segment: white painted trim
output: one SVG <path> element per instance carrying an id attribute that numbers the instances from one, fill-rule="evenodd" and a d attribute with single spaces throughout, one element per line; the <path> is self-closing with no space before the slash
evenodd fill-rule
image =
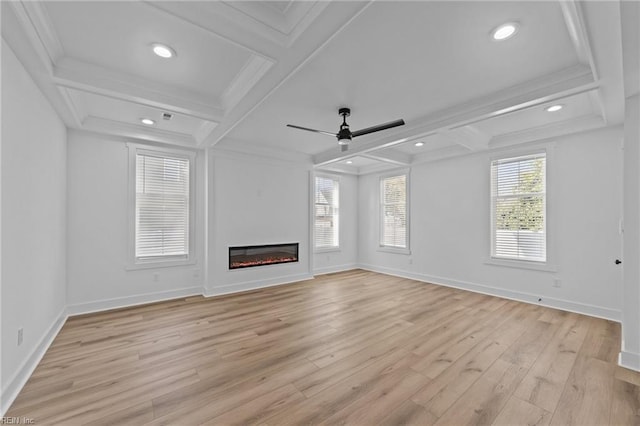
<path id="1" fill-rule="evenodd" d="M 355 263 L 350 263 L 346 264 L 338 265 L 333 266 L 317 268 L 313 270 L 313 276 L 328 274 L 332 273 L 343 272 L 358 269 L 358 265 Z"/>
<path id="2" fill-rule="evenodd" d="M 204 289 L 200 286 L 187 288 L 149 293 L 135 295 L 101 300 L 90 302 L 76 304 L 67 306 L 68 316 L 72 316 L 98 312 L 108 310 L 128 307 L 158 302 L 185 297 L 202 295 Z"/>
<path id="3" fill-rule="evenodd" d="M 384 267 L 379 267 L 367 264 L 359 264 L 358 267 L 362 269 L 394 276 L 411 279 L 428 283 L 470 291 L 474 292 L 508 299 L 543 306 L 605 319 L 617 322 L 621 322 L 621 311 L 603 307 L 536 295 L 530 293 L 508 290 L 487 285 L 463 281 L 442 277 L 434 276 Z"/>
<path id="4" fill-rule="evenodd" d="M 68 317 L 66 308 L 63 308 L 53 323 L 47 331 L 42 337 L 31 353 L 23 362 L 17 370 L 2 392 L 0 407 L 0 417 L 4 416 L 36 368 L 53 341 L 65 323 Z"/>
<path id="5" fill-rule="evenodd" d="M 640 354 L 631 352 L 621 351 L 618 358 L 618 364 L 622 367 L 636 371 L 640 371 Z"/>
<path id="6" fill-rule="evenodd" d="M 209 297 L 232 294 L 242 292 L 292 283 L 301 281 L 314 279 L 313 275 L 305 273 L 300 274 L 290 275 L 263 280 L 256 280 L 243 282 L 224 286 L 215 286 L 211 288 L 205 289 L 202 296 Z"/>

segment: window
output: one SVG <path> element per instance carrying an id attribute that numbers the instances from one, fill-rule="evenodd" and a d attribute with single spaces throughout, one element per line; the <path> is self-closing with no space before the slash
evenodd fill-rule
<path id="1" fill-rule="evenodd" d="M 334 249 L 339 247 L 339 181 L 334 178 L 320 176 L 316 176 L 315 183 L 315 248 L 320 249 Z"/>
<path id="2" fill-rule="evenodd" d="M 390 176 L 381 178 L 381 231 L 380 246 L 385 247 L 401 249 L 408 249 L 407 214 L 407 174 Z"/>
<path id="3" fill-rule="evenodd" d="M 191 205 L 193 162 L 194 155 L 134 148 L 133 173 L 135 177 L 133 235 L 134 242 L 133 259 L 135 264 L 158 262 L 173 262 L 183 263 L 190 259 L 193 251 L 192 238 L 193 217 Z"/>
<path id="4" fill-rule="evenodd" d="M 492 236 L 492 258 L 511 259 L 540 262 L 546 262 L 547 258 L 546 247 L 546 177 L 546 153 L 494 160 L 491 164 Z"/>

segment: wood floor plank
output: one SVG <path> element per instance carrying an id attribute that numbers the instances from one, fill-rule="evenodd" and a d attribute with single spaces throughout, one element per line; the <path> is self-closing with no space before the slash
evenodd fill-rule
<path id="1" fill-rule="evenodd" d="M 497 417 L 492 423 L 493 426 L 511 426 L 516 425 L 539 426 L 545 426 L 550 423 L 552 414 L 528 402 L 522 400 L 514 396 L 512 396 L 507 402 L 505 406 Z"/>
<path id="2" fill-rule="evenodd" d="M 133 424 L 210 425 L 244 424 L 281 425 L 317 424 L 388 425 L 479 424 L 514 425 L 581 424 L 640 425 L 640 373 L 616 366 L 620 343 L 620 324 L 547 308 L 361 270 L 319 276 L 297 283 L 211 298 L 196 296 L 69 318 L 6 415 L 33 418 L 36 424 L 91 425 Z"/>

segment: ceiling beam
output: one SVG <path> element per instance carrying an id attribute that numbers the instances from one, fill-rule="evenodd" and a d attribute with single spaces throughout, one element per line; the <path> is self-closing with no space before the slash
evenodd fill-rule
<path id="1" fill-rule="evenodd" d="M 354 155 L 359 155 L 384 148 L 388 148 L 408 141 L 436 133 L 442 129 L 453 129 L 471 124 L 494 117 L 501 116 L 530 107 L 547 103 L 588 91 L 598 87 L 598 82 L 594 81 L 590 71 L 585 67 L 580 66 L 566 69 L 561 71 L 496 93 L 469 103 L 446 109 L 404 126 L 377 139 L 362 143 L 347 152 L 349 156 Z M 333 149 L 314 155 L 314 163 L 318 165 L 339 161 L 346 157 L 345 153 L 337 152 Z"/>
<path id="2" fill-rule="evenodd" d="M 450 142 L 463 146 L 471 151 L 477 151 L 484 150 L 488 148 L 491 136 L 479 130 L 476 126 L 468 125 L 452 129 L 442 130 L 437 133 Z"/>
<path id="3" fill-rule="evenodd" d="M 68 58 L 64 58 L 54 67 L 52 79 L 54 83 L 60 86 L 79 90 L 165 110 L 209 121 L 218 122 L 224 117 L 224 111 L 219 105 L 219 101 L 201 95 L 175 89 L 120 73 L 109 71 L 97 66 Z"/>

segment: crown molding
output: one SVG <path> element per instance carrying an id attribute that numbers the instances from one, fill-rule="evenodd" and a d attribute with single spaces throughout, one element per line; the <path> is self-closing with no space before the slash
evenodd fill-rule
<path id="1" fill-rule="evenodd" d="M 64 49 L 53 26 L 50 18 L 42 2 L 28 1 L 21 1 L 20 3 L 28 16 L 31 24 L 38 36 L 40 42 L 47 53 L 51 64 L 55 64 L 60 58 L 64 56 Z"/>
<path id="2" fill-rule="evenodd" d="M 379 149 L 386 148 L 415 139 L 431 135 L 442 129 L 454 129 L 478 122 L 489 118 L 506 115 L 506 114 L 592 90 L 598 87 L 598 83 L 594 81 L 590 72 L 585 66 L 573 67 L 496 92 L 491 95 L 463 104 L 442 110 L 402 127 L 397 130 L 377 139 L 361 144 L 349 151 L 349 155 L 360 154 Z M 345 153 L 337 153 L 331 149 L 314 156 L 314 164 L 323 164 L 340 160 L 345 157 Z"/>
<path id="3" fill-rule="evenodd" d="M 92 116 L 88 116 L 83 120 L 82 125 L 79 129 L 102 134 L 118 136 L 129 139 L 148 142 L 154 142 L 193 148 L 197 148 L 195 139 L 190 135 L 146 127 Z"/>
<path id="4" fill-rule="evenodd" d="M 46 70 L 49 75 L 51 75 L 54 67 L 53 57 L 55 57 L 57 52 L 48 50 L 56 48 L 52 45 L 48 47 L 39 33 L 47 34 L 43 27 L 39 32 L 34 22 L 38 22 L 36 18 L 32 19 L 31 15 L 35 13 L 34 11 L 43 6 L 19 1 L 12 1 L 4 3 L 9 5 L 18 24 L 20 26 L 37 57 L 40 63 Z M 3 37 L 6 32 L 6 28 L 3 28 Z M 39 14 L 41 18 L 46 15 Z M 5 21 L 2 25 L 5 26 Z"/>
<path id="5" fill-rule="evenodd" d="M 488 147 L 490 149 L 499 148 L 531 142 L 592 130 L 605 127 L 606 123 L 600 115 L 590 114 L 563 121 L 553 124 L 544 125 L 515 132 L 494 136 L 490 141 Z"/>
<path id="6" fill-rule="evenodd" d="M 221 97 L 221 103 L 225 110 L 229 110 L 236 106 L 242 99 L 259 81 L 276 62 L 257 55 L 252 55 L 249 60 L 227 88 Z"/>
<path id="7" fill-rule="evenodd" d="M 438 131 L 438 134 L 450 143 L 458 144 L 471 151 L 480 151 L 488 148 L 491 135 L 487 134 L 476 127 L 472 125 L 467 125 L 462 127 L 458 127 L 450 130 L 442 130 Z"/>
<path id="8" fill-rule="evenodd" d="M 172 88 L 119 72 L 110 71 L 95 65 L 69 58 L 63 58 L 54 69 L 52 81 L 61 86 L 118 99 L 182 114 L 209 121 L 219 122 L 224 115 L 224 111 L 219 105 L 218 101 L 206 96 Z"/>
<path id="9" fill-rule="evenodd" d="M 237 139 L 226 138 L 224 145 L 217 144 L 211 151 L 220 154 L 248 156 L 282 161 L 288 163 L 312 164 L 310 155 L 304 153 L 293 151 L 284 151 L 275 147 L 260 145 Z"/>
<path id="10" fill-rule="evenodd" d="M 87 116 L 86 110 L 81 105 L 76 96 L 73 95 L 68 88 L 57 86 L 59 92 L 61 97 L 65 103 L 71 114 L 73 118 L 75 127 L 81 127 L 84 120 Z"/>
<path id="11" fill-rule="evenodd" d="M 391 164 L 396 165 L 406 166 L 410 164 L 412 160 L 412 155 L 392 148 L 383 150 L 370 152 L 368 152 L 360 155 L 360 156 L 371 159 Z"/>
<path id="12" fill-rule="evenodd" d="M 579 61 L 583 65 L 588 66 L 591 71 L 594 81 L 599 79 L 593 56 L 583 15 L 580 4 L 577 0 L 564 0 L 559 2 L 568 32 Z"/>

